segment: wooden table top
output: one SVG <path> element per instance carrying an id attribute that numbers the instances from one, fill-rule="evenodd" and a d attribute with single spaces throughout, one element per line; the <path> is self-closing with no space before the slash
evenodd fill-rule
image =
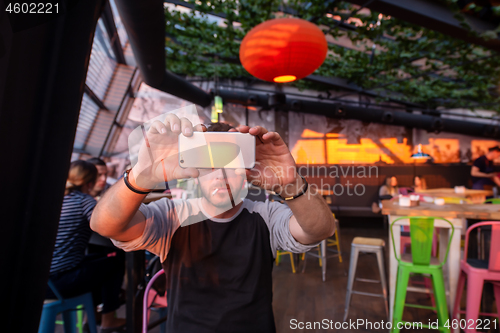
<path id="1" fill-rule="evenodd" d="M 478 196 L 483 196 L 485 197 L 493 195 L 493 191 L 487 190 L 483 190 L 465 189 L 465 193 L 455 193 L 455 188 L 436 188 L 438 189 L 433 189 L 421 190 L 417 193 L 427 194 L 431 196 L 438 197 L 447 197 L 464 198 L 468 198 Z"/>
<path id="2" fill-rule="evenodd" d="M 448 218 L 462 218 L 486 220 L 500 220 L 500 204 L 454 204 L 436 205 L 433 203 L 420 202 L 419 206 L 407 207 L 399 206 L 398 201 L 385 200 L 381 202 L 383 203 L 382 214 L 386 215 L 409 216 L 434 216 Z"/>

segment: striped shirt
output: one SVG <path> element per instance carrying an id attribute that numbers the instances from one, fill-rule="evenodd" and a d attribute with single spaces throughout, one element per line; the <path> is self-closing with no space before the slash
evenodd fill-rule
<path id="1" fill-rule="evenodd" d="M 96 204 L 96 200 L 87 194 L 84 194 L 78 191 L 74 191 L 64 197 L 53 256 L 50 270 L 50 274 L 53 274 L 69 270 L 79 265 L 82 261 L 85 255 L 85 251 L 91 234 L 91 231 L 89 223 L 92 212 Z"/>

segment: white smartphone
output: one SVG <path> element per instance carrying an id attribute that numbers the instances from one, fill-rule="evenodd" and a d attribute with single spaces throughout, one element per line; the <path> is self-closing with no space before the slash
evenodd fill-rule
<path id="1" fill-rule="evenodd" d="M 236 132 L 194 132 L 191 137 L 187 137 L 182 134 L 179 135 L 178 143 L 179 145 L 179 165 L 183 168 L 193 167 L 194 168 L 241 168 L 250 169 L 255 166 L 255 149 L 256 145 L 255 136 L 248 134 Z"/>

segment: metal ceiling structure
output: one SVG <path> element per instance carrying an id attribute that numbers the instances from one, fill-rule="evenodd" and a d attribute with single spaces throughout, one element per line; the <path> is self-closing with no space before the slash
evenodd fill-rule
<path id="1" fill-rule="evenodd" d="M 486 39 L 474 36 L 464 27 L 461 24 L 451 9 L 438 1 L 426 0 L 378 0 L 374 1 L 358 0 L 345 0 L 347 1 L 370 9 L 379 12 L 396 17 L 400 19 L 453 37 L 471 43 L 483 46 L 496 52 L 500 52 L 500 38 Z M 479 33 L 497 29 L 498 24 L 469 15 L 466 15 L 466 19 L 470 26 Z"/>
<path id="2" fill-rule="evenodd" d="M 348 1 L 361 6 L 351 14 L 364 7 L 392 15 L 401 19 L 451 36 L 458 39 L 462 39 L 475 44 L 485 46 L 493 50 L 493 57 L 499 49 L 500 42 L 498 38 L 489 40 L 471 35 L 467 29 L 462 26 L 452 10 L 439 2 L 424 0 L 413 0 L 400 3 L 393 1 L 357 0 L 359 1 Z M 363 95 L 373 97 L 381 97 L 391 102 L 400 104 L 404 108 L 427 110 L 427 106 L 407 101 L 398 93 L 385 89 L 388 85 L 424 76 L 430 76 L 445 81 L 461 81 L 450 77 L 441 76 L 433 71 L 426 70 L 405 78 L 388 83 L 371 90 L 362 88 L 346 79 L 335 77 L 324 77 L 317 75 L 311 75 L 303 80 L 319 84 L 324 87 L 338 90 L 351 91 Z M 465 14 L 468 22 L 478 33 L 495 29 L 495 22 Z M 193 10 L 197 7 L 192 3 L 180 0 L 167 0 L 165 3 Z M 343 30 L 356 31 L 357 27 L 346 22 L 346 17 L 336 23 L 335 27 Z M 492 104 L 472 102 L 462 107 L 469 108 L 486 108 Z M 218 57 L 228 63 L 239 63 L 239 58 L 228 58 Z M 209 12 L 205 14 L 220 18 L 226 17 L 224 13 Z M 296 15 L 295 11 L 290 8 L 282 7 L 281 10 L 289 14 Z M 326 1 L 324 9 L 333 7 L 336 1 Z M 436 102 L 449 103 L 450 99 L 435 99 Z M 412 61 L 427 57 L 425 53 L 418 57 L 407 61 Z M 491 94 L 495 95 L 496 91 L 490 90 Z M 316 18 L 308 18 L 312 21 Z"/>
<path id="3" fill-rule="evenodd" d="M 184 79 L 165 70 L 165 44 L 164 33 L 165 21 L 159 1 L 148 0 L 139 2 L 132 0 L 117 1 L 117 6 L 128 34 L 139 67 L 146 83 L 155 88 L 205 107 L 211 103 L 212 96 Z M 305 112 L 318 113 L 334 117 L 340 116 L 367 121 L 378 122 L 424 129 L 430 131 L 445 131 L 491 138 L 500 138 L 500 129 L 495 125 L 479 124 L 471 126 L 470 121 L 456 120 L 440 118 L 439 111 L 434 111 L 434 115 L 415 114 L 391 110 L 372 109 L 332 103 L 325 101 L 284 97 L 287 102 L 279 106 L 282 111 L 295 110 Z M 469 36 L 449 8 L 426 0 L 415 0 L 401 1 L 389 0 L 367 1 L 356 0 L 351 2 L 389 15 L 393 15 L 413 23 L 484 46 L 496 51 L 500 49 L 500 40 L 485 40 L 475 37 Z M 374 97 L 381 96 L 379 92 L 365 90 L 343 79 L 335 78 L 327 78 L 311 75 L 305 79 L 334 88 Z M 218 91 L 223 98 L 228 97 L 228 101 L 248 105 L 248 95 L 228 91 Z M 386 95 L 390 101 L 400 104 L 403 108 L 423 109 L 421 105 L 413 103 L 400 101 L 395 93 Z M 492 23 L 471 17 L 474 26 L 484 30 L 492 29 Z M 270 107 L 267 103 L 267 97 L 263 96 L 258 98 L 261 107 Z M 190 8 L 189 4 L 181 1 L 167 1 L 172 3 Z M 345 110 L 344 114 L 340 115 L 337 110 Z M 357 112 L 347 112 L 355 108 Z"/>
<path id="4" fill-rule="evenodd" d="M 222 88 L 218 90 L 218 94 L 222 97 L 225 102 L 246 105 L 259 106 L 265 109 L 269 109 L 273 108 L 280 110 L 302 112 L 327 116 L 333 118 L 354 119 L 366 122 L 401 126 L 415 128 L 437 133 L 442 132 L 458 133 L 478 137 L 483 137 L 495 139 L 500 139 L 500 126 L 491 124 L 446 118 L 439 115 L 435 115 L 416 113 L 412 113 L 381 108 L 371 108 L 349 105 L 345 103 L 339 103 L 323 101 L 316 101 L 309 99 L 292 96 L 288 96 L 282 93 L 266 94 L 242 90 L 231 90 Z"/>
<path id="5" fill-rule="evenodd" d="M 163 12 L 163 4 L 161 1 L 145 0 L 141 1 L 131 0 L 121 0 L 116 2 L 118 9 L 126 30 L 139 68 L 146 84 L 159 90 L 163 91 L 204 107 L 209 105 L 212 99 L 211 95 L 180 77 L 167 71 L 165 67 L 166 63 L 165 48 L 165 18 Z"/>

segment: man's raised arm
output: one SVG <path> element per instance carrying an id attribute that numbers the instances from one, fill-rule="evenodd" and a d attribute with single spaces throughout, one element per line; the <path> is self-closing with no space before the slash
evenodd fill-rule
<path id="1" fill-rule="evenodd" d="M 331 211 L 319 191 L 312 192 L 310 188 L 302 195 L 295 199 L 286 202 L 294 214 L 290 220 L 290 231 L 293 237 L 299 242 L 306 245 L 316 243 L 333 235 L 335 231 L 335 219 Z M 286 187 L 280 195 L 285 196 L 293 196 L 301 192 L 303 182 L 301 177 L 297 177 L 297 181 L 292 182 L 289 187 Z"/>
<path id="2" fill-rule="evenodd" d="M 158 184 L 169 180 L 197 177 L 199 172 L 193 168 L 182 169 L 178 164 L 178 137 L 181 133 L 186 136 L 191 136 L 194 131 L 206 131 L 202 125 L 193 126 L 189 120 L 185 118 L 179 119 L 175 114 L 168 114 L 164 123 L 157 121 L 152 123 L 139 150 L 137 163 L 129 173 L 128 181 L 131 187 L 140 192 L 147 192 Z M 129 241 L 140 237 L 144 231 L 145 225 L 145 216 L 138 209 L 146 195 L 137 193 L 129 189 L 122 178 L 108 190 L 95 208 L 91 218 L 90 225 L 92 229 L 103 236 L 120 241 Z"/>
<path id="3" fill-rule="evenodd" d="M 138 209 L 146 195 L 133 192 L 126 186 L 123 179 L 120 179 L 115 185 L 108 189 L 96 206 L 93 212 L 90 223 L 91 229 L 105 237 L 112 238 L 119 241 L 129 241 L 137 238 L 141 236 L 144 230 L 145 224 L 145 217 Z M 139 188 L 136 184 L 130 172 L 129 182 L 132 186 Z"/>

